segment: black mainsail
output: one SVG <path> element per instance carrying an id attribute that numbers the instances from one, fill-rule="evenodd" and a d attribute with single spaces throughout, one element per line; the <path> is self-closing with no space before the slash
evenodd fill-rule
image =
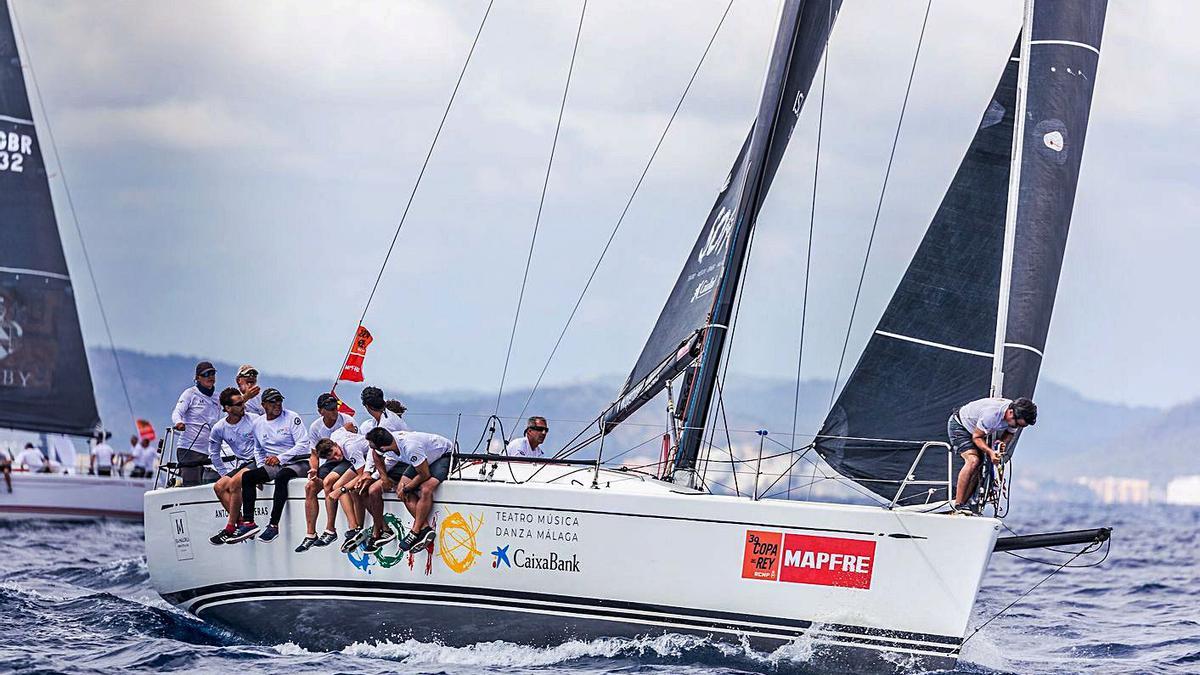
<path id="1" fill-rule="evenodd" d="M 0 428 L 7 428 L 82 435 L 94 433 L 99 421 L 74 295 L 55 215 L 46 171 L 27 92 L 7 0 L 0 15 Z"/>
<path id="2" fill-rule="evenodd" d="M 1033 395 L 1045 345 L 1071 217 L 1097 66 L 1106 6 L 1105 0 L 1038 2 L 1026 16 L 1028 70 L 1023 121 L 1016 118 L 1021 49 L 1014 51 L 965 157 L 909 267 L 854 370 L 825 421 L 816 442 L 816 449 L 834 469 L 886 498 L 894 497 L 924 441 L 945 441 L 947 417 L 962 404 L 991 394 L 1010 398 Z M 912 476 L 918 480 L 943 480 L 948 476 L 944 447 L 927 452 Z M 900 499 L 947 499 L 944 489 L 930 496 L 924 486 L 908 488 Z M 1014 153 L 1020 157 L 1018 180 L 1010 197 L 1010 176 Z M 1010 200 L 1016 208 L 1006 228 Z M 1015 128 L 1020 131 L 1020 145 L 1014 143 Z M 1006 256 L 1006 229 L 1012 246 Z"/>
<path id="3" fill-rule="evenodd" d="M 784 3 L 757 117 L 655 325 L 613 408 L 605 415 L 605 431 L 610 430 L 662 390 L 666 383 L 694 364 L 699 367 L 684 395 L 686 418 L 678 456 L 679 468 L 689 468 L 694 464 L 737 291 L 755 219 L 777 171 L 812 82 L 840 6 L 840 0 L 788 0 Z"/>

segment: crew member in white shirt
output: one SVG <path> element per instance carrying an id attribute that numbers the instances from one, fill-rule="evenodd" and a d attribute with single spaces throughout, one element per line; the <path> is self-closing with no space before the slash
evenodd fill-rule
<path id="1" fill-rule="evenodd" d="M 385 400 L 382 390 L 377 387 L 369 386 L 362 390 L 361 400 L 369 415 L 368 419 L 361 425 L 359 432 L 364 435 L 377 426 L 396 432 L 408 431 L 410 428 L 401 416 L 406 409 L 401 402 L 394 400 Z"/>
<path id="2" fill-rule="evenodd" d="M 360 530 L 361 518 L 354 506 L 351 494 L 341 489 L 363 472 L 366 465 L 366 454 L 370 448 L 362 435 L 343 427 L 334 431 L 331 437 L 318 442 L 315 447 L 317 454 L 324 461 L 315 477 L 310 478 L 310 484 L 324 490 L 326 510 L 326 527 L 320 536 L 316 536 L 315 523 L 317 515 L 316 489 L 306 493 L 306 515 L 308 519 L 308 535 L 295 552 L 303 552 L 313 545 L 323 547 L 337 541 L 336 518 L 339 503 L 345 512 L 348 525 L 346 540 L 352 539 Z"/>
<path id="3" fill-rule="evenodd" d="M 427 525 L 433 506 L 433 499 L 437 486 L 448 478 L 454 442 L 440 435 L 422 432 L 404 432 L 393 434 L 385 429 L 376 428 L 367 435 L 367 441 L 374 450 L 374 462 L 381 468 L 383 455 L 389 453 L 398 455 L 400 464 L 407 465 L 402 479 L 396 488 L 397 494 L 414 519 L 412 529 L 403 536 L 400 542 L 400 551 L 407 551 L 424 543 L 433 536 L 433 529 Z M 367 550 L 378 550 L 374 540 L 385 538 L 380 532 L 383 523 L 382 514 L 383 490 L 388 488 L 384 480 L 370 486 L 368 506 L 372 510 L 375 532 Z"/>
<path id="4" fill-rule="evenodd" d="M 209 539 L 215 545 L 223 544 L 235 532 L 242 502 L 241 487 L 241 474 L 247 470 L 255 468 L 256 443 L 253 429 L 255 416 L 247 414 L 239 389 L 228 387 L 222 391 L 219 398 L 226 415 L 214 425 L 209 441 L 208 454 L 212 467 L 220 476 L 212 488 L 227 511 L 228 517 L 225 528 Z M 223 444 L 228 447 L 234 455 L 230 464 L 225 461 Z"/>
<path id="5" fill-rule="evenodd" d="M 306 426 L 298 414 L 283 408 L 284 397 L 277 389 L 269 388 L 262 392 L 262 401 L 266 414 L 255 419 L 253 427 L 256 445 L 256 468 L 242 473 L 241 483 L 242 495 L 242 520 L 227 543 L 235 543 L 256 535 L 260 531 L 253 518 L 257 486 L 274 481 L 273 504 L 269 523 L 259 538 L 263 542 L 273 541 L 278 535 L 278 525 L 287 499 L 288 481 L 307 474 L 311 446 Z"/>
<path id="6" fill-rule="evenodd" d="M 156 450 L 151 446 L 151 438 L 142 438 L 134 458 L 134 467 L 131 473 L 131 477 L 149 477 L 153 474 L 156 460 Z"/>
<path id="7" fill-rule="evenodd" d="M 51 470 L 49 463 L 41 451 L 36 448 L 32 443 L 27 443 L 21 453 L 20 452 L 14 462 L 15 467 L 19 469 L 24 469 L 30 472 L 39 473 L 47 473 Z"/>
<path id="8" fill-rule="evenodd" d="M 136 461 L 140 455 L 139 436 L 135 434 L 130 437 L 130 445 L 128 450 L 124 453 L 118 455 L 117 463 L 118 475 L 124 476 L 124 468 L 126 463 L 133 462 L 135 466 L 130 468 L 130 477 L 135 477 L 134 473 L 136 469 Z"/>
<path id="9" fill-rule="evenodd" d="M 177 443 L 177 460 L 180 465 L 179 473 L 184 486 L 200 485 L 204 472 L 204 464 L 212 427 L 221 416 L 221 408 L 215 389 L 217 371 L 211 362 L 203 361 L 197 364 L 195 371 L 195 385 L 182 392 L 172 413 L 172 422 L 176 431 L 183 432 Z"/>
<path id="10" fill-rule="evenodd" d="M 89 463 L 90 469 L 90 473 L 100 476 L 111 476 L 113 472 L 113 462 L 117 452 L 106 442 L 112 436 L 111 432 L 104 431 L 99 433 L 91 450 L 91 455 Z"/>
<path id="11" fill-rule="evenodd" d="M 543 457 L 544 453 L 541 447 L 545 442 L 548 432 L 548 424 L 544 417 L 535 416 L 528 418 L 524 436 L 512 439 L 506 447 L 506 453 L 510 456 L 533 457 Z"/>
<path id="12" fill-rule="evenodd" d="M 1037 417 L 1037 406 L 1029 398 L 1008 399 L 995 397 L 976 400 L 964 405 L 953 413 L 948 420 L 947 429 L 951 446 L 964 459 L 964 465 L 958 475 L 953 509 L 955 513 L 971 514 L 967 504 L 978 485 L 980 464 L 985 455 L 994 465 L 1002 462 L 1002 456 L 1015 433 L 1026 426 L 1035 425 Z M 996 450 L 989 443 L 994 437 L 996 444 Z"/>
<path id="13" fill-rule="evenodd" d="M 331 502 L 336 508 L 337 500 L 330 497 L 330 490 L 341 475 L 352 469 L 350 463 L 343 458 L 340 450 L 334 453 L 328 445 L 321 445 L 320 441 L 328 439 L 335 430 L 342 429 L 348 431 L 356 429 L 353 418 L 338 411 L 339 404 L 336 396 L 330 393 L 322 393 L 317 400 L 318 417 L 309 426 L 309 437 L 313 447 L 309 459 L 310 466 L 305 487 L 305 511 L 307 526 L 306 536 L 294 551 L 298 553 L 305 552 L 314 545 L 325 546 L 336 539 L 336 530 L 331 536 L 326 536 L 334 527 L 333 514 L 329 514 L 327 531 L 318 539 L 315 528 L 319 509 L 318 494 L 325 488 L 327 511 Z"/>
<path id="14" fill-rule="evenodd" d="M 246 364 L 239 367 L 236 375 L 235 382 L 245 401 L 245 409 L 247 413 L 257 417 L 265 414 L 265 410 L 261 402 L 261 393 L 257 384 L 258 378 L 258 370 L 251 365 Z"/>

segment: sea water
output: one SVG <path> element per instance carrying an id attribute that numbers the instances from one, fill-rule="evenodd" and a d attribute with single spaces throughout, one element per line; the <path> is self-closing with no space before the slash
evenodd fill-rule
<path id="1" fill-rule="evenodd" d="M 257 646 L 166 605 L 149 586 L 140 525 L 113 522 L 71 523 L 0 522 L 0 672 L 102 673 L 120 670 L 254 673 L 295 672 L 504 674 L 541 673 L 788 673 L 825 672 L 838 666 L 824 660 L 820 646 L 801 640 L 769 653 L 684 635 L 576 641 L 542 649 L 493 641 L 460 648 L 416 641 L 353 645 L 335 653 L 314 653 L 290 644 Z M 1132 507 L 1024 503 L 1005 522 L 1021 534 L 1109 525 L 1115 529 L 1110 554 L 1099 566 L 1062 569 L 968 640 L 957 673 L 1197 673 L 1200 665 L 1200 509 L 1162 506 Z M 1067 557 L 1051 552 L 1017 552 L 1031 560 L 1001 554 L 994 557 L 971 624 L 978 627 L 1051 573 Z M 912 672 L 912 663 L 897 657 L 894 672 Z M 1098 560 L 1089 556 L 1072 563 L 1081 566 Z"/>

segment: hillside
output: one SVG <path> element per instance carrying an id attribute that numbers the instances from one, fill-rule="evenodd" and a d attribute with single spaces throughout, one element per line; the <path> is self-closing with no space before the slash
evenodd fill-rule
<path id="1" fill-rule="evenodd" d="M 1065 387 L 1049 382 L 1041 384 L 1037 398 L 1041 411 L 1038 426 L 1023 439 L 1019 454 L 1019 470 L 1027 476 L 1066 479 L 1081 475 L 1126 475 L 1160 479 L 1168 475 L 1200 471 L 1190 441 L 1200 433 L 1200 401 L 1168 411 L 1092 401 Z M 757 448 L 756 429 L 768 429 L 771 438 L 787 445 L 791 429 L 794 381 L 730 376 L 725 397 L 732 442 L 743 448 Z M 452 436 L 462 413 L 459 436 L 462 447 L 471 449 L 485 432 L 484 424 L 495 404 L 494 394 L 483 392 L 408 392 L 383 384 L 386 394 L 401 398 L 409 408 L 408 418 L 418 427 Z M 195 357 L 157 356 L 121 350 L 120 356 L 136 415 L 163 426 L 180 391 L 191 384 Z M 552 432 L 548 442 L 553 450 L 563 446 L 577 432 L 587 428 L 588 420 L 609 403 L 621 380 L 614 377 L 579 383 L 546 387 L 536 394 L 526 414 L 539 414 L 551 419 Z M 102 414 L 119 437 L 132 431 L 110 353 L 97 350 L 90 356 Z M 656 400 L 624 425 L 612 444 L 623 450 L 644 442 L 631 456 L 655 457 L 659 448 L 655 440 L 663 431 L 663 403 Z M 312 414 L 317 394 L 328 390 L 328 382 L 263 373 L 260 384 L 279 388 L 288 398 L 288 406 L 304 414 Z M 811 433 L 819 426 L 826 409 L 831 382 L 818 380 L 803 383 L 797 433 Z M 506 392 L 500 410 L 513 417 L 524 407 L 528 390 Z M 220 386 L 230 385 L 237 364 L 217 362 Z M 1130 453 L 1131 448 L 1155 447 L 1154 462 L 1128 460 L 1146 453 Z M 356 408 L 359 388 L 344 383 L 339 389 Z M 507 435 L 512 436 L 514 420 L 505 420 Z"/>

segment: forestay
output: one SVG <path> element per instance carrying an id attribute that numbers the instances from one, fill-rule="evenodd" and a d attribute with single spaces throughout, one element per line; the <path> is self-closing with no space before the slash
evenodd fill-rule
<path id="1" fill-rule="evenodd" d="M 724 333 L 724 325 L 713 326 L 712 318 L 718 302 L 732 303 L 755 219 L 777 171 L 808 92 L 840 5 L 840 0 L 785 1 L 757 117 L 688 256 L 663 309 L 635 365 L 621 389 L 617 403 L 605 418 L 606 430 L 627 418 L 695 360 L 708 342 L 706 333 L 711 327 Z"/>
<path id="2" fill-rule="evenodd" d="M 894 496 L 924 441 L 946 441 L 946 419 L 958 406 L 989 394 L 998 313 L 1007 192 L 1011 162 L 1019 59 L 1015 49 L 975 136 L 917 252 L 853 372 L 822 427 L 815 448 L 835 470 L 889 499 Z M 1014 253 L 1004 352 L 1004 397 L 1033 396 L 1042 358 L 1068 233 L 1095 78 L 1106 5 L 1103 0 L 1037 2 L 1033 13 L 1028 88 L 1018 195 Z M 944 448 L 926 453 L 914 476 L 920 480 L 939 480 L 948 476 Z M 928 497 L 925 489 L 909 488 L 901 500 Z M 931 499 L 948 499 L 943 489 Z"/>
<path id="3" fill-rule="evenodd" d="M 0 427 L 82 435 L 93 433 L 99 420 L 71 282 L 54 212 L 46 169 L 35 129 L 7 1 L 0 13 Z"/>

